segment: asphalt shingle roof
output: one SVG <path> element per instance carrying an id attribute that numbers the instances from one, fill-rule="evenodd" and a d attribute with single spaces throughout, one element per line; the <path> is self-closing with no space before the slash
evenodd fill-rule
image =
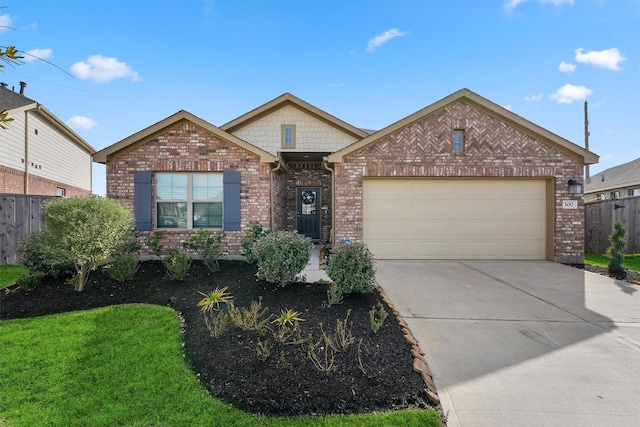
<path id="1" fill-rule="evenodd" d="M 628 186 L 640 184 L 640 157 L 628 163 L 613 167 L 605 170 L 590 177 L 590 182 L 585 185 L 585 193 L 591 193 L 601 190 Z"/>
<path id="2" fill-rule="evenodd" d="M 35 103 L 37 102 L 23 95 L 8 88 L 4 87 L 0 85 L 0 111 L 9 110 L 31 104 Z"/>

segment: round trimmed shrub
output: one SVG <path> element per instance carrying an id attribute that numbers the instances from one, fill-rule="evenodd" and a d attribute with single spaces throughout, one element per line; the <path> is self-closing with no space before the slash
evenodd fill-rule
<path id="1" fill-rule="evenodd" d="M 375 291 L 377 287 L 375 279 L 375 272 L 373 256 L 365 244 L 361 242 L 348 243 L 344 242 L 340 245 L 333 248 L 329 264 L 327 268 L 327 274 L 343 294 L 358 293 L 366 293 Z"/>
<path id="2" fill-rule="evenodd" d="M 284 231 L 277 231 L 264 235 L 254 243 L 252 249 L 258 264 L 258 277 L 271 283 L 277 284 L 280 286 L 285 286 L 296 281 L 296 277 L 302 271 L 309 261 L 312 244 L 311 239 L 296 232 Z"/>

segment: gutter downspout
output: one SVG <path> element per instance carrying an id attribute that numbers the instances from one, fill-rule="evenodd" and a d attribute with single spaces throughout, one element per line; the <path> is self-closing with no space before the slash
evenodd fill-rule
<path id="1" fill-rule="evenodd" d="M 331 173 L 332 194 L 331 197 L 331 228 L 330 243 L 332 246 L 335 241 L 335 173 L 334 169 L 328 166 L 327 158 L 323 156 L 323 167 Z"/>
<path id="2" fill-rule="evenodd" d="M 23 194 L 29 194 L 29 113 L 32 111 L 39 110 L 41 106 L 37 102 L 35 107 L 28 109 L 24 111 L 25 115 L 24 152 L 25 160 L 24 180 L 23 189 Z"/>
<path id="3" fill-rule="evenodd" d="M 274 219 L 275 212 L 274 203 L 275 198 L 273 184 L 274 180 L 273 179 L 274 173 L 281 169 L 281 164 L 280 159 L 276 159 L 276 167 L 270 170 L 270 218 L 270 230 L 274 231 L 275 220 Z"/>

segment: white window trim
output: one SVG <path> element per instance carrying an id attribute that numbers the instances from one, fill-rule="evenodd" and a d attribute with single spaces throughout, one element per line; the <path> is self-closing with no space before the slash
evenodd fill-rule
<path id="1" fill-rule="evenodd" d="M 296 135 L 296 124 L 281 124 L 281 149 L 295 149 L 297 140 Z M 286 144 L 286 129 L 291 129 L 291 144 Z"/>

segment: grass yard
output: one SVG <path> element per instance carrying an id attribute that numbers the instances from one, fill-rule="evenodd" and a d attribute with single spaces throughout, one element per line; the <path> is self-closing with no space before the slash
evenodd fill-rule
<path id="1" fill-rule="evenodd" d="M 27 273 L 27 269 L 20 265 L 0 265 L 0 289 L 4 288 L 9 285 L 13 284 L 19 277 Z"/>
<path id="2" fill-rule="evenodd" d="M 585 263 L 591 265 L 607 268 L 609 261 L 608 257 L 605 255 L 601 255 L 589 253 L 585 253 Z M 640 273 L 640 254 L 628 254 L 624 256 L 623 266 L 624 265 L 630 270 L 635 272 Z"/>
<path id="3" fill-rule="evenodd" d="M 184 360 L 179 319 L 174 310 L 164 307 L 141 304 L 129 304 L 84 311 L 30 318 L 0 321 L 0 426 L 111 426 L 116 425 L 139 426 L 341 426 L 441 426 L 438 413 L 433 410 L 412 410 L 356 415 L 334 415 L 319 417 L 268 417 L 248 413 L 211 397 L 198 381 Z"/>

